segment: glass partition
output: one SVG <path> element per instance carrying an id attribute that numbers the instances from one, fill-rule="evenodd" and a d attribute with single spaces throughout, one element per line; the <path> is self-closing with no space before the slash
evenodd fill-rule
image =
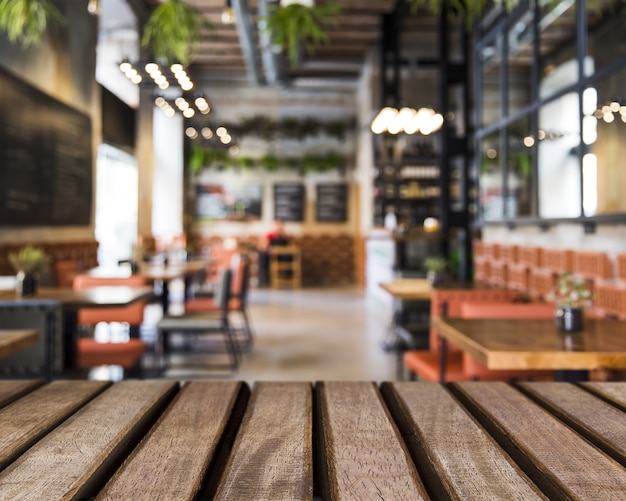
<path id="1" fill-rule="evenodd" d="M 493 134 L 483 139 L 481 143 L 481 156 L 479 182 L 480 190 L 479 198 L 480 202 L 481 217 L 485 220 L 498 220 L 502 219 L 504 212 L 504 195 L 502 177 L 502 173 L 501 154 L 498 134 Z"/>
<path id="2" fill-rule="evenodd" d="M 531 131 L 530 118 L 525 117 L 510 125 L 507 130 L 508 157 L 507 168 L 507 191 L 510 201 L 506 208 L 506 216 L 511 218 L 532 215 L 533 205 L 532 181 L 533 177 L 533 154 L 536 140 Z"/>

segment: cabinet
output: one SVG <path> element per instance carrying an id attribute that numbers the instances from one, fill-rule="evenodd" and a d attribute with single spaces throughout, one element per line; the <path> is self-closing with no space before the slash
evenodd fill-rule
<path id="1" fill-rule="evenodd" d="M 375 140 L 375 160 L 376 166 L 374 184 L 374 226 L 383 226 L 385 216 L 388 211 L 394 211 L 399 225 L 410 227 L 421 227 L 427 217 L 439 217 L 441 213 L 441 175 L 440 156 L 437 151 L 436 138 L 379 136 Z"/>

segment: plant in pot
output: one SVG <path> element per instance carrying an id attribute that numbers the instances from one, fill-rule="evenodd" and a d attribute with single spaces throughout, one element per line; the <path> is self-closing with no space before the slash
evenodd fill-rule
<path id="1" fill-rule="evenodd" d="M 423 264 L 427 271 L 427 278 L 433 286 L 439 283 L 443 280 L 443 274 L 447 267 L 447 261 L 444 257 L 438 256 L 428 256 L 423 259 Z"/>
<path id="2" fill-rule="evenodd" d="M 8 258 L 16 273 L 16 290 L 18 294 L 26 296 L 36 294 L 39 276 L 39 273 L 47 269 L 49 262 L 49 258 L 42 249 L 27 245 L 21 249 L 16 253 L 9 253 Z"/>
<path id="3" fill-rule="evenodd" d="M 555 322 L 558 329 L 565 332 L 579 332 L 583 330 L 584 326 L 584 309 L 591 306 L 592 302 L 592 293 L 587 282 L 579 279 L 572 272 L 567 272 L 558 275 L 556 283 L 549 297 L 555 304 Z"/>
<path id="4" fill-rule="evenodd" d="M 261 20 L 273 44 L 285 50 L 290 64 L 294 67 L 298 62 L 301 43 L 311 53 L 316 45 L 328 41 L 328 36 L 322 26 L 334 23 L 340 11 L 340 6 L 330 1 L 326 1 L 317 6 L 313 0 L 281 0 L 280 5 L 270 5 L 268 15 L 264 16 Z"/>

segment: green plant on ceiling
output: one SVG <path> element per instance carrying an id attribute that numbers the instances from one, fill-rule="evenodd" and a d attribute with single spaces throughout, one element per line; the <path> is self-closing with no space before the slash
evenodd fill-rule
<path id="1" fill-rule="evenodd" d="M 309 53 L 313 52 L 315 46 L 328 41 L 328 36 L 322 26 L 336 23 L 336 17 L 340 11 L 340 6 L 331 1 L 327 1 L 317 6 L 311 1 L 297 1 L 284 5 L 270 5 L 268 9 L 268 15 L 263 17 L 264 29 L 269 33 L 272 43 L 283 48 L 286 52 L 288 60 L 293 67 L 298 63 L 300 47 L 302 43 Z"/>
<path id="2" fill-rule="evenodd" d="M 25 48 L 31 45 L 36 45 L 40 43 L 49 25 L 54 24 L 62 24 L 64 19 L 61 13 L 52 2 L 51 0 L 2 0 L 0 3 L 0 32 L 4 32 L 11 43 L 19 43 Z"/>
<path id="3" fill-rule="evenodd" d="M 200 10 L 182 0 L 166 0 L 153 10 L 145 24 L 141 43 L 144 48 L 151 45 L 155 58 L 169 62 L 179 62 L 187 66 L 197 52 L 202 29 L 212 29 L 213 26 Z"/>

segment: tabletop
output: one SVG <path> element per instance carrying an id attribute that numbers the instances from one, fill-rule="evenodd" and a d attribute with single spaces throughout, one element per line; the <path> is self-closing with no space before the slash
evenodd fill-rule
<path id="1" fill-rule="evenodd" d="M 35 345 L 37 343 L 39 335 L 37 329 L 27 329 L 17 330 L 13 329 L 9 330 L 4 329 L 0 329 L 0 357 L 7 357 L 17 352 Z"/>
<path id="2" fill-rule="evenodd" d="M 15 291 L 6 291 L 0 290 L 0 300 L 14 300 L 19 301 L 44 299 L 59 301 L 64 309 L 74 309 L 87 307 L 92 308 L 105 308 L 126 306 L 136 301 L 148 298 L 153 294 L 153 289 L 149 287 L 105 286 L 98 286 L 80 290 L 75 290 L 71 288 L 39 287 L 36 294 L 31 296 L 17 296 Z"/>
<path id="3" fill-rule="evenodd" d="M 225 499 L 229 500 L 276 499 L 310 500 L 315 499 L 484 499 L 625 499 L 626 491 L 626 383 L 497 383 L 475 382 L 442 384 L 423 382 L 372 383 L 368 382 L 261 382 L 251 387 L 238 381 L 195 381 L 186 383 L 160 380 L 110 382 L 57 380 L 47 384 L 34 381 L 0 381 L 0 499 Z"/>
<path id="4" fill-rule="evenodd" d="M 489 369 L 585 370 L 591 370 L 600 368 L 613 369 L 626 369 L 626 322 L 610 319 L 585 319 L 585 331 L 577 333 L 564 333 L 557 330 L 553 320 L 520 319 L 516 320 L 486 319 L 467 319 L 432 317 L 431 322 L 440 335 L 462 350 L 469 353 Z"/>
<path id="5" fill-rule="evenodd" d="M 381 288 L 391 294 L 395 299 L 416 300 L 429 300 L 432 294 L 433 288 L 430 282 L 425 279 L 408 279 L 398 279 L 387 282 L 383 282 L 379 284 Z"/>

